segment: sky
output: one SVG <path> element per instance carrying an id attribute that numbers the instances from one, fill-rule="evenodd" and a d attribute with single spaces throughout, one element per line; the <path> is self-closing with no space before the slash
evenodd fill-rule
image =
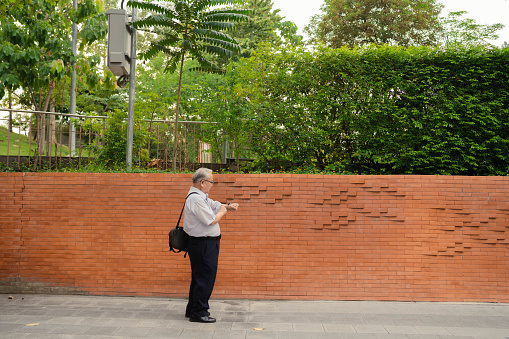
<path id="1" fill-rule="evenodd" d="M 497 46 L 501 46 L 505 41 L 509 43 L 509 0 L 472 0 L 468 1 L 464 0 L 438 0 L 445 5 L 442 13 L 446 13 L 450 11 L 466 11 L 469 13 L 462 18 L 470 18 L 476 20 L 476 23 L 486 25 L 500 23 L 506 26 L 503 30 L 498 31 L 499 39 L 495 41 L 489 41 Z M 311 17 L 315 14 L 320 13 L 320 8 L 324 0 L 273 0 L 273 9 L 281 9 L 280 15 L 293 22 L 297 25 L 300 34 L 306 37 L 303 33 L 303 28 L 308 24 Z"/>

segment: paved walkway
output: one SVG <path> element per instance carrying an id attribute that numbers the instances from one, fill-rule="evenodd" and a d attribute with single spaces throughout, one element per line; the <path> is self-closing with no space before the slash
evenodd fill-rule
<path id="1" fill-rule="evenodd" d="M 509 304 L 451 303 L 296 301 L 238 300 L 211 300 L 211 315 L 217 318 L 218 322 L 214 324 L 191 323 L 184 317 L 185 299 L 126 297 L 27 295 L 0 295 L 0 338 L 196 338 L 200 339 L 219 338 L 284 338 L 293 339 L 308 338 L 313 339 L 344 338 L 470 338 L 509 339 Z"/>

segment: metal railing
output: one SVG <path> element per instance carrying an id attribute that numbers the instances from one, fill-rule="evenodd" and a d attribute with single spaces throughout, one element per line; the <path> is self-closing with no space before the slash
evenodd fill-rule
<path id="1" fill-rule="evenodd" d="M 7 135 L 1 142 L 6 148 L 6 154 L 0 154 L 5 157 L 5 161 L 8 165 L 15 161 L 18 167 L 22 165 L 32 169 L 47 167 L 58 169 L 70 162 L 77 161 L 79 167 L 82 163 L 82 158 L 89 158 L 89 151 L 84 148 L 87 144 L 86 135 L 82 124 L 78 124 L 76 129 L 74 122 L 89 120 L 99 120 L 103 133 L 106 126 L 106 116 L 85 116 L 60 113 L 14 109 L 0 109 L 10 113 L 8 119 L 1 119 L 9 121 Z M 88 133 L 88 144 L 99 141 L 96 135 Z M 14 126 L 18 131 L 14 133 Z"/>
<path id="2" fill-rule="evenodd" d="M 0 108 L 0 111 L 10 112 L 9 119 L 0 119 L 9 122 L 8 133 L 2 133 L 0 144 L 5 146 L 6 152 L 0 152 L 0 161 L 8 164 L 33 170 L 40 168 L 49 168 L 57 170 L 67 166 L 82 166 L 98 156 L 106 141 L 105 136 L 108 129 L 108 116 L 95 116 L 75 115 L 56 112 L 47 112 Z M 210 151 L 210 145 L 203 142 L 205 133 L 204 126 L 210 123 L 191 121 L 179 121 L 179 134 L 176 160 L 179 171 L 186 168 L 194 169 L 196 164 L 202 164 L 206 163 L 227 165 L 226 159 L 231 158 L 231 151 L 225 146 L 221 155 Z M 150 135 L 146 143 L 142 148 L 138 148 L 138 152 L 144 153 L 134 157 L 133 165 L 140 167 L 150 167 L 164 170 L 172 168 L 174 138 L 173 133 L 174 121 L 162 120 L 143 120 L 140 128 L 144 128 Z M 117 159 L 122 162 L 126 159 Z"/>

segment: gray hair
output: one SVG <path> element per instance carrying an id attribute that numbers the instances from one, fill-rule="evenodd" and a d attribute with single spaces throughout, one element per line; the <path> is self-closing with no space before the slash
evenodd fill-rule
<path id="1" fill-rule="evenodd" d="M 207 168 L 200 168 L 193 174 L 192 179 L 193 183 L 197 183 L 201 181 L 202 180 L 207 180 L 210 176 L 212 174 L 212 170 Z"/>

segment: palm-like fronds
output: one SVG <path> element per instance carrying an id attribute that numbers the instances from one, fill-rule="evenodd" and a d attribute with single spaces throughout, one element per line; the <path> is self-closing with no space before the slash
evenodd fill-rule
<path id="1" fill-rule="evenodd" d="M 165 16 L 170 17 L 172 16 L 174 12 L 165 7 L 155 3 L 148 2 L 136 0 L 130 0 L 126 3 L 128 7 L 140 9 L 152 12 L 153 13 L 157 13 Z"/>
<path id="2" fill-rule="evenodd" d="M 218 72 L 223 70 L 206 58 L 209 54 L 224 57 L 230 57 L 236 52 L 240 51 L 240 47 L 237 41 L 222 31 L 232 30 L 236 22 L 248 21 L 249 10 L 229 9 L 217 9 L 218 6 L 232 6 L 241 4 L 244 0 L 170 0 L 167 5 L 139 0 L 128 0 L 128 6 L 148 11 L 152 13 L 146 18 L 135 22 L 134 26 L 141 29 L 160 28 L 163 33 L 158 36 L 158 40 L 152 43 L 148 49 L 141 55 L 148 60 L 161 51 L 166 54 L 167 60 L 165 71 L 174 72 L 180 65 L 180 78 L 178 87 L 175 119 L 178 123 L 180 97 L 183 63 L 186 55 L 190 55 L 194 59 L 201 65 L 192 69 L 201 71 Z M 176 169 L 176 156 L 178 140 L 174 141 L 173 168 Z M 174 136 L 178 139 L 178 124 L 174 123 Z"/>
<path id="3" fill-rule="evenodd" d="M 133 26 L 138 29 L 142 28 L 155 27 L 170 27 L 170 28 L 175 26 L 175 22 L 169 18 L 163 15 L 152 15 L 142 20 L 139 20 L 133 23 Z"/>
<path id="4" fill-rule="evenodd" d="M 242 3 L 244 1 L 234 0 L 194 0 L 192 6 L 198 11 L 202 11 L 206 9 L 207 8 L 211 8 L 219 6 L 232 6 L 237 5 Z"/>
<path id="5" fill-rule="evenodd" d="M 130 0 L 127 5 L 152 12 L 149 16 L 132 24 L 138 29 L 163 28 L 164 34 L 159 35 L 159 39 L 151 44 L 149 48 L 141 54 L 144 59 L 152 58 L 156 54 L 161 51 L 168 55 L 169 60 L 173 60 L 174 47 L 179 49 L 184 55 L 193 49 L 197 49 L 199 45 L 208 54 L 229 57 L 240 50 L 239 42 L 223 32 L 233 30 L 236 22 L 248 21 L 249 10 L 235 9 L 217 9 L 217 6 L 239 4 L 243 0 L 177 0 L 169 1 L 165 4 L 148 2 L 141 0 Z M 210 65 L 205 63 L 202 69 L 206 69 L 205 65 Z M 169 67 L 170 71 L 175 67 Z M 213 66 L 209 68 L 216 70 Z"/>
<path id="6" fill-rule="evenodd" d="M 206 22 L 201 22 L 200 25 L 201 27 L 206 28 L 213 30 L 224 30 L 226 31 L 231 30 L 235 27 L 234 23 L 227 22 L 213 21 L 204 21 Z"/>
<path id="7" fill-rule="evenodd" d="M 205 42 L 213 46 L 221 47 L 221 48 L 229 51 L 233 53 L 235 52 L 239 52 L 240 50 L 240 46 L 236 44 L 227 41 L 223 41 L 218 39 L 206 38 L 198 38 L 197 40 Z M 218 55 L 224 55 L 224 53 L 220 52 L 219 51 Z M 206 46 L 208 45 L 203 45 Z M 227 55 L 230 56 L 232 55 Z"/>
<path id="8" fill-rule="evenodd" d="M 204 58 L 199 58 L 195 59 L 199 62 L 200 66 L 201 67 L 195 67 L 189 69 L 192 71 L 213 72 L 223 72 L 223 69 L 212 63 L 208 60 Z"/>
<path id="9" fill-rule="evenodd" d="M 224 41 L 230 42 L 237 45 L 240 43 L 237 40 L 221 32 L 209 29 L 203 29 L 197 28 L 192 31 L 199 37 L 207 37 Z"/>
<path id="10" fill-rule="evenodd" d="M 230 11 L 226 12 L 220 12 L 218 11 L 214 13 L 207 13 L 207 14 L 203 16 L 203 18 L 209 21 L 218 21 L 237 22 L 242 22 L 247 21 L 246 15 L 241 13 L 234 13 Z"/>
<path id="11" fill-rule="evenodd" d="M 148 60 L 158 53 L 161 52 L 165 53 L 166 55 L 170 55 L 170 56 L 176 53 L 180 55 L 180 50 L 168 48 L 172 46 L 173 46 L 173 44 L 179 40 L 174 37 L 171 37 L 171 36 L 166 39 L 160 41 L 156 43 L 152 43 L 148 50 L 141 54 L 141 57 Z"/>
<path id="12" fill-rule="evenodd" d="M 251 12 L 251 10 L 245 9 L 217 9 L 219 10 L 214 10 L 210 11 L 203 15 L 211 15 L 225 13 L 238 14 L 246 16 L 250 14 Z"/>

